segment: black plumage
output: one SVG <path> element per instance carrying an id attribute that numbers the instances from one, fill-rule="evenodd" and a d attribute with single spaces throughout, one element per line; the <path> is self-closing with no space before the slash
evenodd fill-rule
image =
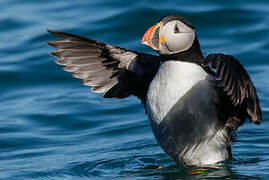
<path id="1" fill-rule="evenodd" d="M 211 66 L 213 69 L 217 69 L 216 77 L 217 83 L 219 90 L 224 92 L 225 96 L 226 94 L 230 100 L 231 104 L 236 110 L 236 116 L 244 121 L 248 117 L 253 123 L 260 124 L 262 119 L 262 115 L 260 106 L 257 94 L 256 95 L 256 90 L 249 76 L 246 71 L 243 67 L 238 60 L 236 60 L 233 56 L 221 54 L 211 54 L 206 57 L 205 61 L 205 65 L 209 65 L 211 62 Z"/>

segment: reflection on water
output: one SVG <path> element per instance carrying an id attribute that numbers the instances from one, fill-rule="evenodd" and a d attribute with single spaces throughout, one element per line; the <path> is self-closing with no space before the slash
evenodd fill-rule
<path id="1" fill-rule="evenodd" d="M 269 104 L 268 61 L 269 33 L 268 29 L 269 1 L 248 1 L 244 0 L 232 1 L 178 1 L 174 0 L 166 1 L 125 1 L 121 0 L 111 1 L 54 1 L 14 0 L 2 2 L 0 8 L 0 82 L 1 86 L 0 103 L 0 179 L 151 179 L 231 179 L 267 179 L 269 175 L 269 122 Z M 153 53 L 150 49 L 140 44 L 140 40 L 146 29 L 164 15 L 174 13 L 186 16 L 196 27 L 204 55 L 214 52 L 220 52 L 234 55 L 246 67 L 257 88 L 263 111 L 263 123 L 258 127 L 248 122 L 238 130 L 236 141 L 233 145 L 233 160 L 218 168 L 210 168 L 201 174 L 190 174 L 193 167 L 176 166 L 160 148 L 154 138 L 143 107 L 137 99 L 133 97 L 121 100 L 117 99 L 103 99 L 102 95 L 90 93 L 88 87 L 83 87 L 78 79 L 73 79 L 69 73 L 62 71 L 60 67 L 53 63 L 53 58 L 48 55 L 51 50 L 45 43 L 55 38 L 47 33 L 46 29 L 60 30 L 89 37 L 130 49 Z M 165 168 L 158 169 L 159 165 Z"/>

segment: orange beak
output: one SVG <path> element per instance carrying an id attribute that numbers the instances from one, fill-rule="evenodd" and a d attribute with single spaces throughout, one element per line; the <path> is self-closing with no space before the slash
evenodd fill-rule
<path id="1" fill-rule="evenodd" d="M 143 37 L 141 41 L 141 43 L 149 46 L 150 47 L 155 50 L 158 50 L 159 46 L 159 32 L 160 24 L 156 24 L 154 25 L 147 30 Z M 155 30 L 159 29 L 158 30 L 158 31 Z"/>

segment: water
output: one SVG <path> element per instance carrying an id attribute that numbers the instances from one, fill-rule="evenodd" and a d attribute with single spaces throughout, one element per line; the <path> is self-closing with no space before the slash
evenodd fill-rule
<path id="1" fill-rule="evenodd" d="M 210 178 L 269 179 L 269 85 L 268 81 L 269 33 L 269 1 L 256 1 L 244 0 L 219 2 L 207 0 L 203 1 L 176 0 L 164 1 L 126 1 L 122 0 L 110 1 L 99 0 L 87 1 L 80 0 L 68 1 L 5 0 L 0 2 L 0 82 L 1 86 L 0 103 L 0 179 L 133 179 L 179 179 Z M 240 60 L 250 74 L 257 88 L 263 111 L 263 122 L 259 127 L 247 122 L 238 131 L 236 141 L 233 145 L 233 159 L 220 169 L 209 169 L 207 173 L 198 175 L 189 175 L 189 168 L 176 166 L 159 147 L 154 138 L 143 107 L 136 98 L 132 97 L 123 100 L 115 99 L 103 99 L 102 95 L 90 93 L 88 87 L 82 86 L 79 80 L 72 78 L 70 74 L 62 71 L 60 67 L 53 63 L 54 58 L 49 56 L 51 49 L 45 42 L 56 38 L 46 32 L 46 28 L 78 34 L 110 43 L 130 49 L 151 53 L 150 49 L 140 44 L 140 40 L 146 29 L 155 23 L 160 17 L 172 13 L 181 14 L 187 17 L 196 27 L 203 51 L 206 55 L 212 52 L 221 52 L 233 55 Z M 165 167 L 161 169 L 156 168 L 161 165 Z"/>

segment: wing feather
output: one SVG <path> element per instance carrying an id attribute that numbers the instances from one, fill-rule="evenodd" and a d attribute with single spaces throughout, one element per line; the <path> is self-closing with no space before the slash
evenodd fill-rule
<path id="1" fill-rule="evenodd" d="M 260 124 L 262 119 L 262 114 L 258 97 L 256 91 L 255 87 L 249 76 L 247 72 L 240 63 L 239 61 L 234 58 L 234 57 L 222 54 L 211 54 L 206 57 L 205 63 L 206 66 L 210 64 L 212 68 L 217 69 L 216 78 L 219 89 L 227 96 L 228 96 L 230 100 L 236 114 L 241 119 L 240 126 L 245 120 L 245 118 L 249 118 L 253 123 Z"/>
<path id="2" fill-rule="evenodd" d="M 160 61 L 159 57 L 128 50 L 115 46 L 110 45 L 99 41 L 86 38 L 71 34 L 48 30 L 48 32 L 61 37 L 65 39 L 61 40 L 56 40 L 48 42 L 48 44 L 56 49 L 50 54 L 60 59 L 54 61 L 58 64 L 64 66 L 64 70 L 72 73 L 73 76 L 82 80 L 83 84 L 87 86 L 92 86 L 91 91 L 98 93 L 103 93 L 105 97 L 114 97 L 123 98 L 130 95 L 134 95 L 141 99 L 144 104 L 149 84 L 155 75 L 158 69 Z"/>

